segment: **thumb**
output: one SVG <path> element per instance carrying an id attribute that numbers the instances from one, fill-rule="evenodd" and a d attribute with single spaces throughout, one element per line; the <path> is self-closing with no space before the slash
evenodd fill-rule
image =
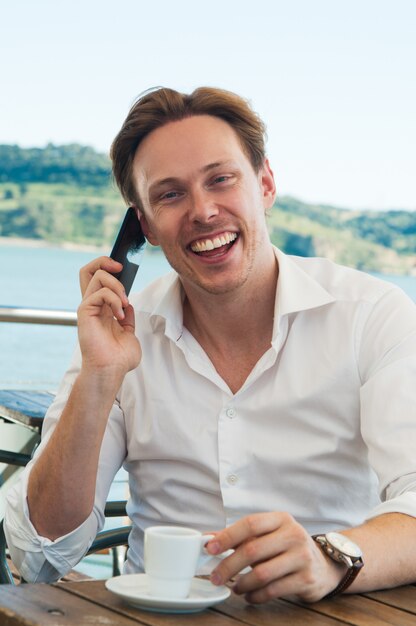
<path id="1" fill-rule="evenodd" d="M 126 331 L 134 333 L 135 329 L 135 315 L 134 310 L 131 304 L 129 304 L 124 310 L 125 316 L 123 320 L 119 320 L 119 323 Z"/>

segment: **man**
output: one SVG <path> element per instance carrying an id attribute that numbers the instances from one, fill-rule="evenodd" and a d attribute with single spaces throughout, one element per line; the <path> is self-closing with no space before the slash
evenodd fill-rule
<path id="1" fill-rule="evenodd" d="M 272 207 L 276 192 L 273 174 L 264 152 L 264 126 L 243 99 L 223 90 L 200 88 L 188 96 L 163 88 L 144 95 L 133 107 L 112 147 L 114 175 L 127 203 L 134 205 L 148 241 L 161 246 L 175 272 L 129 299 L 115 276 L 121 265 L 103 256 L 85 267 L 80 276 L 83 299 L 78 311 L 80 353 L 66 376 L 46 420 L 42 445 L 18 487 L 10 493 L 5 529 L 13 557 L 26 580 L 51 580 L 61 575 L 82 557 L 103 521 L 103 508 L 114 474 L 123 463 L 129 473 L 131 498 L 127 509 L 133 523 L 126 573 L 142 569 L 142 539 L 145 526 L 160 523 L 183 524 L 216 533 L 207 550 L 213 555 L 233 547 L 235 551 L 211 572 L 212 583 L 222 584 L 237 576 L 234 589 L 253 603 L 294 594 L 309 602 L 345 590 L 358 592 L 416 581 L 416 476 L 415 431 L 416 314 L 414 304 L 396 287 L 322 259 L 289 258 L 271 246 L 264 214 Z M 346 564 L 333 561 L 334 551 Z"/>

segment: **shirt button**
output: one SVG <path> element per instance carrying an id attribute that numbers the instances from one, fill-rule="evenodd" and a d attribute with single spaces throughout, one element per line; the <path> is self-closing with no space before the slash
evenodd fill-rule
<path id="1" fill-rule="evenodd" d="M 237 483 L 238 479 L 238 477 L 234 474 L 230 474 L 227 478 L 228 483 L 231 485 L 235 485 Z"/>
<path id="2" fill-rule="evenodd" d="M 227 417 L 232 418 L 234 418 L 236 414 L 236 412 L 234 408 L 228 408 L 226 412 Z"/>

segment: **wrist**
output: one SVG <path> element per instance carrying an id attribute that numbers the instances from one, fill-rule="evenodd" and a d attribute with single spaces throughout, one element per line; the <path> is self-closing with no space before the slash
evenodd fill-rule
<path id="1" fill-rule="evenodd" d="M 95 363 L 83 360 L 78 378 L 83 383 L 87 384 L 90 389 L 96 389 L 102 392 L 112 394 L 113 392 L 117 392 L 121 385 L 127 372 L 122 367 L 113 365 L 99 366 Z"/>
<path id="2" fill-rule="evenodd" d="M 356 578 L 364 564 L 362 556 L 362 552 L 358 545 L 353 542 L 346 536 L 340 533 L 334 532 L 330 532 L 326 534 L 319 534 L 312 537 L 319 546 L 323 554 L 331 561 L 333 566 L 332 571 L 338 573 L 338 581 L 331 591 L 323 597 L 327 598 L 334 596 L 346 590 Z"/>
<path id="3" fill-rule="evenodd" d="M 77 388 L 83 395 L 87 395 L 93 402 L 99 405 L 105 404 L 111 407 L 123 381 L 125 375 L 124 371 L 114 368 L 101 368 L 91 367 L 86 364 L 83 364 L 77 378 L 76 383 Z"/>

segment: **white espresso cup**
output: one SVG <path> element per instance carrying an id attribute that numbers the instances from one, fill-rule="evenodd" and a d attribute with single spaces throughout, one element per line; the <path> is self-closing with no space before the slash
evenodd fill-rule
<path id="1" fill-rule="evenodd" d="M 189 594 L 192 580 L 197 570 L 207 558 L 212 558 L 203 551 L 205 544 L 215 536 L 213 535 L 204 535 L 200 532 L 191 528 L 170 526 L 155 526 L 145 529 L 144 538 L 144 564 L 148 585 L 149 595 L 164 598 L 186 598 Z"/>

